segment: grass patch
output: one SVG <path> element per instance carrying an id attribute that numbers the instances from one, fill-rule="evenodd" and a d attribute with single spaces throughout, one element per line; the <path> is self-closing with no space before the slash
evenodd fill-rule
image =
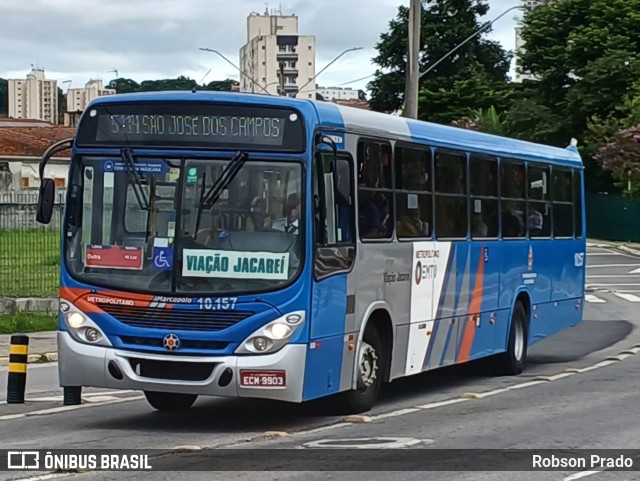
<path id="1" fill-rule="evenodd" d="M 43 314 L 37 314 L 20 312 L 10 314 L 0 315 L 0 334 L 32 333 L 46 331 L 52 331 L 57 329 L 57 317 L 54 313 L 49 315 Z"/>
<path id="2" fill-rule="evenodd" d="M 60 233 L 56 230 L 34 229 L 32 230 L 8 230 L 0 231 L 0 296 L 11 297 L 34 296 L 54 296 L 58 293 L 60 258 Z"/>

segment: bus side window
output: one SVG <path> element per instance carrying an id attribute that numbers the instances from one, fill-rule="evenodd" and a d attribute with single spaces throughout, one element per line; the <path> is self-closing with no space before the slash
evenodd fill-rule
<path id="1" fill-rule="evenodd" d="M 526 185 L 525 178 L 526 174 L 524 162 L 512 160 L 502 160 L 500 168 L 501 198 L 502 237 L 509 239 L 525 238 L 527 230 L 527 222 L 526 215 L 527 211 L 526 198 Z"/>
<path id="2" fill-rule="evenodd" d="M 337 272 L 343 272 L 349 270 L 353 262 L 355 254 L 354 243 L 354 205 L 352 165 L 351 160 L 343 157 L 337 159 L 335 172 L 332 172 L 331 164 L 333 155 L 323 153 L 316 157 L 313 175 L 314 223 L 316 250 L 315 268 L 316 278 L 321 278 Z"/>
<path id="3" fill-rule="evenodd" d="M 391 240 L 394 228 L 393 215 L 393 204 L 391 174 L 391 145 L 385 142 L 361 140 L 358 145 L 358 231 L 361 239 Z"/>

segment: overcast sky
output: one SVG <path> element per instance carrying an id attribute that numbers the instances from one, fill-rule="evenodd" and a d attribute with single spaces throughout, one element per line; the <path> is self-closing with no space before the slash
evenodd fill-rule
<path id="1" fill-rule="evenodd" d="M 246 42 L 246 17 L 252 11 L 265 12 L 265 3 L 261 1 L 240 0 L 0 0 L 0 78 L 23 78 L 33 64 L 45 69 L 47 78 L 56 79 L 65 91 L 68 85 L 60 82 L 71 79 L 73 87 L 79 87 L 91 78 L 102 78 L 106 83 L 116 76 L 109 70 L 117 69 L 119 76 L 141 81 L 147 79 L 171 78 L 183 74 L 200 81 L 210 69 L 205 81 L 238 77 L 237 71 L 215 54 L 199 51 L 198 46 L 218 49 L 237 65 L 239 48 Z M 281 2 L 282 14 L 295 14 L 299 16 L 300 34 L 316 35 L 317 72 L 346 48 L 363 46 L 363 50 L 346 54 L 319 76 L 316 82 L 323 86 L 343 84 L 373 73 L 375 69 L 371 62 L 380 33 L 387 30 L 389 21 L 396 16 L 398 4 L 408 5 L 409 0 L 290 0 Z M 499 41 L 508 50 L 513 50 L 516 9 L 497 21 L 489 37 Z M 489 0 L 492 9 L 486 19 L 493 19 L 508 8 L 520 4 L 520 0 Z M 368 79 L 347 85 L 354 88 L 364 88 Z M 269 8 L 278 8 L 278 1 L 272 0 Z"/>

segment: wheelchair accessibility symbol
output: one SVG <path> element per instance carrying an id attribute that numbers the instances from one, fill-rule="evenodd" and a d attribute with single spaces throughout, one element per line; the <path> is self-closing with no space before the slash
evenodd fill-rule
<path id="1" fill-rule="evenodd" d="M 172 266 L 172 248 L 162 248 L 154 247 L 153 260 L 154 267 L 160 270 L 170 270 Z"/>

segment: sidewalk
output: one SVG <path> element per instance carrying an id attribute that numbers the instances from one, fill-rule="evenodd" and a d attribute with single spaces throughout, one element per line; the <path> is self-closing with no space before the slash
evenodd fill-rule
<path id="1" fill-rule="evenodd" d="M 41 362 L 52 362 L 57 361 L 57 348 L 56 331 L 40 332 L 27 334 L 29 338 L 28 354 L 28 363 Z M 9 349 L 10 339 L 11 335 L 0 335 L 0 366 L 4 366 L 8 364 Z"/>

